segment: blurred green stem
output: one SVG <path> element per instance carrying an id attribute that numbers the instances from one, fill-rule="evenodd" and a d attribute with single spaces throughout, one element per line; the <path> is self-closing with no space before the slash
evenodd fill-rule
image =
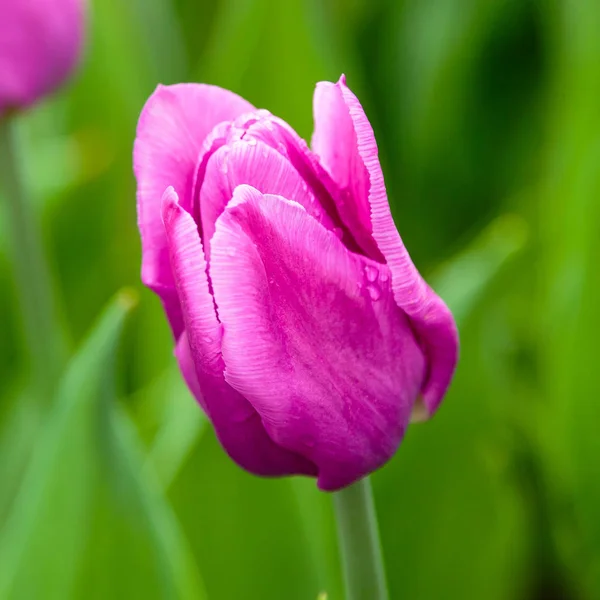
<path id="1" fill-rule="evenodd" d="M 27 345 L 30 356 L 35 381 L 49 397 L 59 371 L 63 356 L 64 346 L 54 307 L 51 282 L 41 243 L 36 220 L 25 193 L 19 161 L 14 118 L 7 116 L 0 118 L 0 190 L 5 199 L 7 234 L 10 243 L 19 303 L 22 312 Z"/>
<path id="2" fill-rule="evenodd" d="M 346 600 L 388 600 L 388 595 L 374 503 L 370 481 L 367 476 L 366 478 L 334 494 L 334 501 L 346 593 Z"/>

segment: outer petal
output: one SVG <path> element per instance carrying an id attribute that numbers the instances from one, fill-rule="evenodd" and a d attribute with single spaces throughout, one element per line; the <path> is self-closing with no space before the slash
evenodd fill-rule
<path id="1" fill-rule="evenodd" d="M 387 267 L 349 252 L 335 234 L 325 229 L 297 203 L 259 192 L 248 186 L 240 186 L 219 221 L 213 238 L 210 272 L 219 314 L 224 329 L 223 346 L 227 381 L 248 399 L 258 411 L 270 436 L 280 445 L 308 458 L 319 467 L 319 486 L 328 491 L 348 485 L 382 465 L 395 452 L 405 430 L 424 375 L 424 359 L 403 312 L 396 307 L 392 294 Z"/>
<path id="2" fill-rule="evenodd" d="M 221 147 L 209 158 L 202 186 L 200 190 L 200 202 L 201 220 L 204 239 L 210 241 L 214 233 L 216 220 L 221 214 L 232 197 L 234 189 L 241 184 L 249 184 L 264 193 L 279 194 L 298 202 L 314 217 L 329 229 L 333 229 L 333 223 L 316 199 L 314 194 L 286 157 L 269 145 L 252 137 L 248 137 Z"/>
<path id="3" fill-rule="evenodd" d="M 177 338 L 181 332 L 181 319 L 170 266 L 166 235 L 161 219 L 160 199 L 167 186 L 173 186 L 181 196 L 181 204 L 186 210 L 191 211 L 194 175 L 205 138 L 218 122 L 235 119 L 238 115 L 253 109 L 250 104 L 232 92 L 213 86 L 197 84 L 180 84 L 171 86 L 159 86 L 146 103 L 139 119 L 134 149 L 134 171 L 137 181 L 138 222 L 142 239 L 142 281 L 161 297 Z"/>
<path id="4" fill-rule="evenodd" d="M 258 475 L 271 476 L 294 474 L 315 474 L 315 467 L 306 460 L 276 445 L 268 436 L 257 413 L 243 397 L 226 383 L 223 376 L 224 363 L 220 352 L 222 329 L 216 315 L 213 299 L 209 291 L 204 254 L 195 221 L 179 204 L 177 195 L 170 187 L 165 193 L 163 201 L 163 217 L 171 255 L 172 266 L 186 326 L 186 330 L 179 339 L 176 354 L 185 379 L 192 392 L 206 411 L 214 426 L 219 439 L 230 456 L 243 468 Z"/>
<path id="5" fill-rule="evenodd" d="M 60 85 L 74 67 L 79 57 L 83 38 L 85 4 L 84 0 L 6 0 L 1 2 L 0 13 L 0 117 L 6 109 L 27 107 Z"/>
<path id="6" fill-rule="evenodd" d="M 413 264 L 394 223 L 390 210 L 373 130 L 357 98 L 348 88 L 343 76 L 337 84 L 325 82 L 317 85 L 314 104 L 315 120 L 314 149 L 321 157 L 326 168 L 337 182 L 349 190 L 348 203 L 353 203 L 355 214 L 360 216 L 359 221 L 352 221 L 351 229 L 359 228 L 371 234 L 391 271 L 393 292 L 397 303 L 410 318 L 428 359 L 428 375 L 422 390 L 423 401 L 430 416 L 436 410 L 450 382 L 458 357 L 458 335 L 452 315 L 442 300 L 430 289 Z"/>

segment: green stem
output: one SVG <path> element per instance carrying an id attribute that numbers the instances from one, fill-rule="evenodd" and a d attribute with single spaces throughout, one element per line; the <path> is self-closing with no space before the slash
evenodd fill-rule
<path id="1" fill-rule="evenodd" d="M 0 119 L 0 188 L 6 208 L 6 229 L 12 252 L 12 259 L 20 309 L 22 314 L 27 346 L 30 356 L 34 380 L 45 393 L 49 394 L 59 372 L 65 349 L 64 341 L 56 315 L 50 277 L 40 241 L 37 224 L 23 186 L 16 141 L 14 117 L 6 116 Z"/>
<path id="2" fill-rule="evenodd" d="M 334 494 L 334 502 L 346 592 L 346 600 L 388 600 L 388 595 L 374 503 L 369 477 L 364 479 Z"/>

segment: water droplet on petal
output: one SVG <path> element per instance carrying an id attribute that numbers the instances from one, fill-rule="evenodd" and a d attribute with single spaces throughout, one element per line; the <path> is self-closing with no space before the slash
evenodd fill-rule
<path id="1" fill-rule="evenodd" d="M 381 291 L 377 285 L 372 283 L 372 284 L 367 285 L 366 288 L 368 292 L 371 299 L 371 300 L 376 301 L 380 299 L 381 295 Z"/>
<path id="2" fill-rule="evenodd" d="M 365 269 L 365 275 L 368 281 L 370 282 L 374 282 L 377 280 L 379 273 L 377 268 L 371 265 L 366 265 L 364 271 Z"/>
<path id="3" fill-rule="evenodd" d="M 380 281 L 384 283 L 388 281 L 389 280 L 389 276 L 385 271 L 380 274 Z"/>
<path id="4" fill-rule="evenodd" d="M 248 145 L 251 146 L 256 146 L 257 142 L 257 140 L 255 138 L 251 137 L 248 140 Z"/>

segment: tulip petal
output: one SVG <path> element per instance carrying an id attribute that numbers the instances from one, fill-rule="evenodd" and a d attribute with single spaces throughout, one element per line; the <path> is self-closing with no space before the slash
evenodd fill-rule
<path id="1" fill-rule="evenodd" d="M 338 84 L 327 82 L 319 82 L 316 87 L 314 99 L 314 109 L 315 129 L 311 143 L 322 164 L 343 192 L 337 201 L 340 216 L 365 254 L 371 258 L 380 262 L 385 262 L 373 236 L 368 197 L 369 183 L 369 176 L 356 150 L 356 137 L 351 119 Z"/>
<path id="2" fill-rule="evenodd" d="M 180 336 L 182 323 L 169 262 L 169 255 L 164 227 L 161 221 L 160 201 L 166 186 L 173 186 L 180 195 L 183 208 L 189 211 L 192 203 L 193 181 L 204 139 L 219 122 L 235 119 L 239 114 L 253 110 L 252 105 L 232 92 L 213 86 L 197 84 L 179 84 L 171 86 L 159 86 L 146 103 L 139 119 L 134 149 L 134 170 L 137 181 L 137 196 L 138 222 L 142 239 L 142 281 L 161 297 L 176 337 Z"/>
<path id="3" fill-rule="evenodd" d="M 393 292 L 397 304 L 409 316 L 428 360 L 428 375 L 422 390 L 422 397 L 429 416 L 435 412 L 450 382 L 458 357 L 458 335 L 452 315 L 444 303 L 425 282 L 412 262 L 394 223 L 390 210 L 373 130 L 357 98 L 346 85 L 343 75 L 338 83 L 321 82 L 317 86 L 314 102 L 315 128 L 312 146 L 337 184 L 350 191 L 346 206 L 339 212 L 345 221 L 350 214 L 348 225 L 361 244 L 367 234 L 372 236 L 391 271 Z"/>
<path id="4" fill-rule="evenodd" d="M 311 190 L 286 157 L 269 145 L 252 137 L 248 137 L 223 146 L 216 151 L 208 160 L 203 184 L 200 190 L 200 209 L 203 234 L 203 239 L 210 241 L 214 233 L 216 220 L 221 214 L 232 197 L 234 189 L 241 184 L 248 184 L 264 193 L 278 194 L 300 203 L 312 216 L 329 229 L 333 229 L 333 223 L 316 198 Z M 207 248 L 207 257 L 210 263 L 210 248 Z"/>
<path id="5" fill-rule="evenodd" d="M 338 208 L 344 206 L 345 194 L 334 181 L 320 163 L 317 156 L 312 152 L 306 143 L 285 121 L 262 110 L 263 115 L 261 119 L 249 127 L 247 135 L 266 142 L 286 157 L 309 187 L 328 216 L 345 245 L 352 251 L 362 253 L 361 249 L 353 235 L 340 215 Z M 373 258 L 379 260 L 381 256 L 375 244 L 371 241 Z M 286 194 L 280 193 L 284 197 L 290 199 Z"/>
<path id="6" fill-rule="evenodd" d="M 388 267 L 350 252 L 333 232 L 326 230 L 298 204 L 274 195 L 264 195 L 248 186 L 240 186 L 215 227 L 210 272 L 218 312 L 223 328 L 222 348 L 227 382 L 249 400 L 260 415 L 267 431 L 276 443 L 307 458 L 318 467 L 318 486 L 327 491 L 348 485 L 382 465 L 394 454 L 403 436 L 424 376 L 424 358 L 403 312 L 396 306 L 390 285 Z"/>
<path id="7" fill-rule="evenodd" d="M 224 366 L 221 350 L 222 327 L 217 318 L 213 298 L 210 294 L 202 245 L 194 219 L 180 206 L 178 197 L 173 188 L 168 188 L 163 197 L 162 213 L 170 251 L 173 273 L 177 287 L 187 330 L 179 337 L 176 353 L 183 375 L 190 389 L 211 420 L 221 443 L 233 460 L 250 472 L 265 476 L 276 476 L 294 474 L 315 475 L 315 468 L 309 461 L 276 445 L 267 434 L 257 413 L 243 396 L 227 384 L 223 375 Z"/>

